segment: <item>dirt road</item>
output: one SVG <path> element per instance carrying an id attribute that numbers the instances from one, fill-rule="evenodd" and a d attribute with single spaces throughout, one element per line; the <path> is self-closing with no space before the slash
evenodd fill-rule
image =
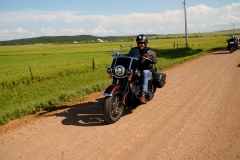
<path id="1" fill-rule="evenodd" d="M 1 127 L 0 142 L 0 156 L 2 160 L 58 160 L 97 159 L 101 160 L 106 159 L 120 160 L 151 159 L 163 160 L 172 159 L 179 159 L 183 160 L 190 159 L 212 159 L 224 159 L 231 160 L 240 159 L 240 50 L 230 54 L 226 51 L 219 51 L 196 59 L 165 71 L 167 74 L 167 82 L 164 88 L 158 89 L 153 100 L 146 104 L 126 113 L 117 123 L 110 125 L 106 125 L 102 120 L 102 106 L 103 100 L 102 93 L 95 93 L 90 100 L 84 103 L 73 105 L 71 108 L 51 113 L 42 113 L 38 119 L 32 116 L 15 121 Z"/>

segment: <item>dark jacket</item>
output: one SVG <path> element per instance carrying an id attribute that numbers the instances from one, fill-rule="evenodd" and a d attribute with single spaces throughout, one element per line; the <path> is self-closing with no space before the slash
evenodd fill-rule
<path id="1" fill-rule="evenodd" d="M 135 47 L 130 50 L 130 52 L 125 56 L 129 56 L 134 57 L 139 59 L 138 69 L 141 70 L 145 70 L 156 71 L 156 69 L 154 65 L 157 62 L 156 51 L 155 49 L 147 47 L 145 50 L 139 50 L 139 48 L 137 47 Z M 150 60 L 151 58 L 151 61 L 145 59 L 142 57 L 146 57 L 146 53 L 148 56 Z"/>

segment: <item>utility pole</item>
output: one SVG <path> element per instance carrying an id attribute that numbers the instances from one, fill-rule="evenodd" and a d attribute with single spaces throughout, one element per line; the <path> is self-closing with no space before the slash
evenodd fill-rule
<path id="1" fill-rule="evenodd" d="M 233 36 L 234 34 L 234 29 L 235 31 L 234 22 L 233 24 Z"/>
<path id="2" fill-rule="evenodd" d="M 186 48 L 188 48 L 188 35 L 187 22 L 187 17 L 186 8 L 186 4 L 185 0 L 184 0 L 183 5 L 184 3 L 184 8 L 185 22 L 185 32 L 186 44 Z"/>

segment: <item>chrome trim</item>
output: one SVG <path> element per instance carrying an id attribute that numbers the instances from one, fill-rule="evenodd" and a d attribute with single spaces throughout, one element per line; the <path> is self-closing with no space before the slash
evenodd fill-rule
<path id="1" fill-rule="evenodd" d="M 115 67 L 114 70 L 115 74 L 118 76 L 124 76 L 125 74 L 125 70 L 124 66 L 120 65 L 119 65 Z"/>
<path id="2" fill-rule="evenodd" d="M 126 71 L 126 75 L 131 76 L 133 73 L 132 69 L 127 69 Z"/>
<path id="3" fill-rule="evenodd" d="M 108 74 L 112 74 L 112 68 L 108 67 L 110 68 L 107 68 L 107 72 Z"/>
<path id="4" fill-rule="evenodd" d="M 104 93 L 103 93 L 103 96 L 108 97 L 110 97 L 114 94 Z"/>
<path id="5" fill-rule="evenodd" d="M 111 76 L 118 78 L 120 78 L 131 77 L 133 76 L 128 75 L 122 76 L 120 77 L 114 74 Z"/>

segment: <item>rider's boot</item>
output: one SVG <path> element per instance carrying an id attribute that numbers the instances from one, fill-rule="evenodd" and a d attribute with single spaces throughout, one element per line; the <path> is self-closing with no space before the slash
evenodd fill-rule
<path id="1" fill-rule="evenodd" d="M 144 92 L 143 91 L 140 98 L 140 102 L 144 104 L 146 104 L 146 93 Z"/>

